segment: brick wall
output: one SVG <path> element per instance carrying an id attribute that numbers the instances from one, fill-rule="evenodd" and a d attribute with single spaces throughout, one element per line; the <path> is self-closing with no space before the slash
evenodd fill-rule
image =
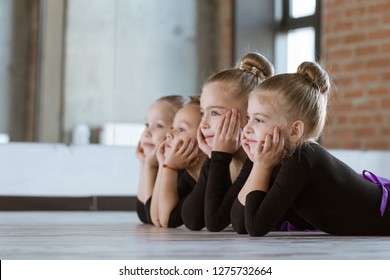
<path id="1" fill-rule="evenodd" d="M 352 0 L 348 1 L 332 0 L 323 0 L 322 9 L 323 13 L 322 24 L 322 56 L 324 64 L 330 72 L 334 88 L 329 107 L 329 120 L 322 138 L 322 144 L 328 148 L 390 150 L 390 0 Z"/>

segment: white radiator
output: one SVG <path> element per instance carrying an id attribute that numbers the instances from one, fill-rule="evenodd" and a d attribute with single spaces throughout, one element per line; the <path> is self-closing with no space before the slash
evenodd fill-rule
<path id="1" fill-rule="evenodd" d="M 99 143 L 103 145 L 116 146 L 137 146 L 139 140 L 144 130 L 145 126 L 144 124 L 134 123 L 108 123 L 103 125 L 100 129 L 99 134 Z"/>
<path id="2" fill-rule="evenodd" d="M 8 134 L 0 133 L 0 144 L 4 144 L 9 143 L 10 139 L 9 140 L 9 136 Z"/>

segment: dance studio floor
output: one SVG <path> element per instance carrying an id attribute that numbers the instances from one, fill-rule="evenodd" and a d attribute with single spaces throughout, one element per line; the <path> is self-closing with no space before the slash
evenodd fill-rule
<path id="1" fill-rule="evenodd" d="M 258 259 L 287 260 L 318 259 L 322 260 L 331 259 L 385 259 L 390 260 L 390 237 L 345 237 L 331 236 L 321 233 L 293 232 L 273 232 L 264 237 L 254 238 L 244 235 L 238 235 L 230 229 L 220 233 L 210 233 L 204 230 L 199 232 L 192 232 L 182 227 L 175 229 L 163 229 L 141 224 L 138 220 L 135 212 L 105 212 L 95 211 L 75 212 L 71 211 L 63 212 L 0 212 L 0 259 L 4 260 L 37 259 L 53 259 L 57 260 L 70 259 L 114 260 L 127 259 L 184 259 Z"/>

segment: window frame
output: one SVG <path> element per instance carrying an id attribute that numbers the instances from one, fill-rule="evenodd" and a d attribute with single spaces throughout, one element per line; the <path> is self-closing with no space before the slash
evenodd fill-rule
<path id="1" fill-rule="evenodd" d="M 291 9 L 290 0 L 282 0 L 281 10 L 282 8 L 281 18 L 278 24 L 277 33 L 287 33 L 293 30 L 308 27 L 314 27 L 315 37 L 314 56 L 317 63 L 320 59 L 321 55 L 321 4 L 322 0 L 316 0 L 316 6 L 314 14 L 307 16 L 303 17 L 295 18 L 291 16 Z"/>

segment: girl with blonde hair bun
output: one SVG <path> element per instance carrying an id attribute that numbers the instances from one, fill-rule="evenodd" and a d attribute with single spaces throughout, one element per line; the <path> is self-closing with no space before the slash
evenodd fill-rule
<path id="1" fill-rule="evenodd" d="M 264 236 L 277 224 L 287 211 L 292 211 L 297 216 L 321 231 L 337 235 L 390 235 L 390 207 L 387 199 L 390 188 L 389 181 L 365 170 L 362 176 L 331 154 L 317 142 L 324 127 L 327 111 L 327 104 L 331 88 L 328 74 L 319 64 L 312 62 L 303 62 L 298 68 L 296 73 L 275 75 L 257 86 L 250 95 L 248 107 L 248 122 L 244 128 L 242 144 L 246 153 L 253 163 L 253 167 L 232 208 L 231 215 L 233 228 L 240 233 L 247 231 L 252 236 Z"/>
<path id="2" fill-rule="evenodd" d="M 181 214 L 185 226 L 192 230 L 200 230 L 205 227 L 210 231 L 221 231 L 230 224 L 230 209 L 242 185 L 243 179 L 248 174 L 252 164 L 242 148 L 240 140 L 241 131 L 246 122 L 246 114 L 249 93 L 263 81 L 273 75 L 273 66 L 265 57 L 257 53 L 248 53 L 235 68 L 226 69 L 213 75 L 204 82 L 200 99 L 201 119 L 197 135 L 199 147 L 208 157 L 203 165 L 198 181 L 192 192 L 188 195 L 183 203 Z"/>

